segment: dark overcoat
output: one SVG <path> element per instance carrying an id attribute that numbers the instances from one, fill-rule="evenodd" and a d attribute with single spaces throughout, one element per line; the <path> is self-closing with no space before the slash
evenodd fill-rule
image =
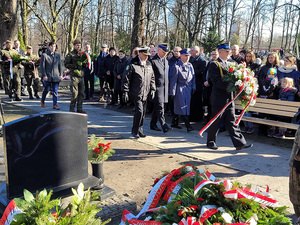
<path id="1" fill-rule="evenodd" d="M 195 86 L 195 79 L 194 70 L 192 64 L 190 63 L 189 62 L 185 64 L 180 60 L 178 63 L 173 66 L 171 71 L 170 88 L 170 94 L 171 96 L 175 96 L 174 99 L 174 113 L 178 115 L 189 115 L 190 111 L 190 104 L 192 91 L 194 91 L 196 87 Z"/>
<path id="2" fill-rule="evenodd" d="M 125 56 L 124 58 L 120 59 L 120 58 L 117 59 L 115 63 L 113 73 L 115 81 L 114 84 L 114 90 L 121 90 L 121 83 L 123 75 L 123 74 L 128 63 L 128 61 Z M 118 77 L 116 76 L 121 75 L 121 79 L 116 78 Z"/>
<path id="3" fill-rule="evenodd" d="M 141 63 L 139 57 L 134 57 L 136 58 L 133 58 L 130 65 L 127 65 L 122 79 L 122 88 L 121 88 L 123 92 L 129 92 L 129 95 L 132 101 L 146 101 L 147 97 L 151 90 L 154 91 L 156 90 L 154 74 L 150 61 L 146 61 L 146 65 L 145 66 L 141 65 Z"/>
<path id="4" fill-rule="evenodd" d="M 162 59 L 157 55 L 156 55 L 149 61 L 151 62 L 155 77 L 156 92 L 155 96 L 154 101 L 161 103 L 166 103 L 168 102 L 169 82 L 169 66 L 168 62 L 166 58 Z"/>
<path id="5" fill-rule="evenodd" d="M 45 54 L 44 52 L 41 57 L 41 61 L 40 66 L 42 78 L 43 78 L 46 76 L 48 77 L 48 81 L 51 82 L 58 82 L 61 80 L 62 74 L 62 68 L 60 55 L 57 53 L 51 54 L 51 53 L 48 49 Z"/>

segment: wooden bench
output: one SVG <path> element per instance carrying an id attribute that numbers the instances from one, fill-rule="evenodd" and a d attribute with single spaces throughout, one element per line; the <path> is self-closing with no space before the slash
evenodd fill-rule
<path id="1" fill-rule="evenodd" d="M 300 107 L 300 102 L 284 101 L 272 99 L 256 98 L 256 103 L 254 106 L 250 106 L 248 112 L 254 112 L 258 113 L 258 118 L 256 114 L 252 114 L 252 117 L 247 116 L 243 116 L 242 120 L 250 122 L 263 124 L 267 125 L 287 128 L 297 130 L 300 124 L 295 124 L 300 118 L 300 112 L 298 112 Z M 291 122 L 282 122 L 276 119 L 262 118 L 263 117 L 267 117 L 268 115 L 273 116 L 278 116 L 287 118 Z M 242 106 L 240 101 L 235 101 L 235 108 L 242 111 Z"/>

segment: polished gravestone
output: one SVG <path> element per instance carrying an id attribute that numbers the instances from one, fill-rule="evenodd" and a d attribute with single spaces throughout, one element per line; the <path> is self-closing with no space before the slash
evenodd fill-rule
<path id="1" fill-rule="evenodd" d="M 4 145 L 4 159 L 6 171 L 6 182 L 2 186 L 0 202 L 5 205 L 12 199 L 16 197 L 22 197 L 24 188 L 34 193 L 37 190 L 52 189 L 54 197 L 63 196 L 69 194 L 72 187 L 76 188 L 81 181 L 87 189 L 89 187 L 97 186 L 98 182 L 97 178 L 88 174 L 87 137 L 87 115 L 75 113 L 61 112 L 45 113 L 32 115 L 7 123 L 3 125 Z M 3 192 L 6 192 L 6 196 L 3 196 Z M 2 190 L 6 188 L 6 191 Z"/>

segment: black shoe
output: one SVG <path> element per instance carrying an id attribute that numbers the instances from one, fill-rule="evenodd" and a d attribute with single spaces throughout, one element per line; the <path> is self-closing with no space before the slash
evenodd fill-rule
<path id="1" fill-rule="evenodd" d="M 187 130 L 187 132 L 190 132 L 194 130 L 194 128 L 192 127 L 188 127 Z"/>
<path id="2" fill-rule="evenodd" d="M 216 150 L 218 149 L 218 147 L 214 141 L 209 141 L 206 146 L 211 149 Z"/>
<path id="3" fill-rule="evenodd" d="M 125 106 L 121 105 L 117 108 L 120 109 L 125 108 L 123 107 Z"/>
<path id="4" fill-rule="evenodd" d="M 146 135 L 140 132 L 138 132 L 139 137 L 144 138 L 148 135 Z"/>
<path id="5" fill-rule="evenodd" d="M 238 151 L 244 149 L 250 148 L 253 147 L 253 144 L 247 144 L 245 145 L 244 145 L 236 147 L 237 152 Z"/>
<path id="6" fill-rule="evenodd" d="M 163 132 L 166 133 L 172 131 L 173 129 L 169 127 L 167 127 L 163 129 Z"/>
<path id="7" fill-rule="evenodd" d="M 14 101 L 22 101 L 22 99 L 17 96 L 18 97 L 15 97 Z"/>
<path id="8" fill-rule="evenodd" d="M 115 103 L 114 102 L 110 102 L 110 103 L 107 104 L 109 105 L 115 105 Z"/>
<path id="9" fill-rule="evenodd" d="M 182 129 L 182 127 L 178 125 L 173 125 L 172 123 L 171 127 L 173 128 Z"/>
<path id="10" fill-rule="evenodd" d="M 29 95 L 29 99 L 34 99 L 32 95 Z"/>
<path id="11" fill-rule="evenodd" d="M 163 131 L 161 129 L 156 126 L 154 127 L 150 127 L 151 130 L 159 131 Z"/>
<path id="12" fill-rule="evenodd" d="M 132 131 L 131 134 L 134 138 L 138 139 L 140 137 L 138 135 L 133 133 Z"/>
<path id="13" fill-rule="evenodd" d="M 87 114 L 87 112 L 81 109 L 77 110 L 77 113 Z"/>

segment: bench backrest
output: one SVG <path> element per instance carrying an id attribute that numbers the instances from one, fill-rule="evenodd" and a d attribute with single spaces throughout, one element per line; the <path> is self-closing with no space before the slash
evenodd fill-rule
<path id="1" fill-rule="evenodd" d="M 300 102 L 290 101 L 285 101 L 273 99 L 256 98 L 256 103 L 254 106 L 250 106 L 249 109 L 250 112 L 255 112 L 268 114 L 272 115 L 276 115 L 288 117 L 294 117 L 300 107 Z M 235 101 L 235 108 L 238 109 L 242 110 L 243 109 L 240 101 Z"/>

